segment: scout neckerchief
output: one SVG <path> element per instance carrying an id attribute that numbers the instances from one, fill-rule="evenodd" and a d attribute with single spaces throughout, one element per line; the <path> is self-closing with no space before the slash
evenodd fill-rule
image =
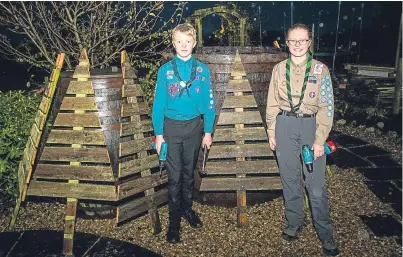
<path id="1" fill-rule="evenodd" d="M 287 59 L 286 66 L 286 76 L 287 92 L 288 98 L 291 108 L 291 112 L 295 112 L 299 110 L 299 108 L 302 103 L 304 96 L 309 75 L 312 63 L 312 56 L 309 52 L 307 53 L 308 61 L 306 65 L 305 77 L 304 78 L 303 85 L 300 98 L 298 104 L 294 106 L 291 94 L 290 77 L 290 71 L 291 57 Z"/>
<path id="2" fill-rule="evenodd" d="M 177 78 L 179 81 L 180 89 L 179 96 L 181 97 L 184 90 L 186 89 L 188 96 L 190 96 L 189 92 L 188 88 L 189 89 L 192 83 L 196 77 L 196 58 L 193 58 L 190 80 L 188 82 L 184 82 L 180 76 L 178 70 L 175 58 L 173 58 L 171 62 L 173 67 L 174 73 Z"/>

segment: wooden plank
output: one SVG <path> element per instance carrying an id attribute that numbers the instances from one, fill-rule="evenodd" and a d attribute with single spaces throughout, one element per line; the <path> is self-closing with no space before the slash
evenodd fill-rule
<path id="1" fill-rule="evenodd" d="M 246 224 L 247 217 L 246 216 L 246 191 L 244 190 L 238 190 L 237 193 L 237 223 L 238 227 L 245 226 Z"/>
<path id="2" fill-rule="evenodd" d="M 24 152 L 25 152 L 25 156 L 31 165 L 33 165 L 36 157 L 37 150 L 35 146 L 34 142 L 33 142 L 31 137 L 29 137 L 27 141 L 26 148 Z"/>
<path id="3" fill-rule="evenodd" d="M 218 120 L 217 125 L 221 125 L 240 124 L 262 124 L 263 122 L 262 118 L 259 111 L 250 111 L 246 112 L 221 112 Z"/>
<path id="4" fill-rule="evenodd" d="M 117 216 L 116 223 L 120 223 L 137 215 L 145 212 L 150 209 L 154 206 L 160 205 L 168 201 L 168 190 L 165 188 L 158 191 L 151 195 L 132 201 L 120 206 L 118 206 L 117 211 Z"/>
<path id="5" fill-rule="evenodd" d="M 139 115 L 148 114 L 150 113 L 150 109 L 149 108 L 145 102 L 140 102 L 136 103 L 123 103 L 121 108 L 121 116 L 124 117 L 135 115 Z"/>
<path id="6" fill-rule="evenodd" d="M 41 156 L 41 161 L 61 161 L 84 162 L 110 163 L 109 155 L 106 148 L 80 148 L 58 147 L 45 147 Z"/>
<path id="7" fill-rule="evenodd" d="M 282 185 L 279 177 L 275 176 L 271 176 L 269 177 L 255 177 L 233 178 L 203 178 L 201 184 L 200 191 L 225 191 L 246 190 L 282 190 Z"/>
<path id="8" fill-rule="evenodd" d="M 35 123 L 34 123 L 31 128 L 30 137 L 31 137 L 35 147 L 38 147 L 42 133 L 42 131 L 40 131 Z"/>
<path id="9" fill-rule="evenodd" d="M 231 128 L 217 128 L 214 133 L 214 136 L 213 141 L 216 142 L 232 141 L 241 140 L 268 140 L 268 138 L 265 130 L 264 127 L 249 127 L 241 129 Z"/>
<path id="10" fill-rule="evenodd" d="M 147 132 L 153 131 L 153 127 L 152 122 L 151 120 L 142 120 L 144 121 L 139 120 L 135 120 L 130 122 L 121 124 L 121 130 L 120 136 L 124 136 L 131 135 L 138 133 Z"/>
<path id="11" fill-rule="evenodd" d="M 120 143 L 119 150 L 119 156 L 124 156 L 129 154 L 133 154 L 138 152 L 150 150 L 152 149 L 151 142 L 152 144 L 152 138 L 148 137 L 146 138 L 129 141 L 124 142 Z"/>
<path id="12" fill-rule="evenodd" d="M 206 167 L 205 174 L 210 175 L 219 175 L 242 174 L 260 174 L 279 173 L 277 164 L 275 160 L 254 160 L 252 161 L 231 161 L 209 162 L 206 163 Z"/>
<path id="13" fill-rule="evenodd" d="M 218 158 L 226 158 L 247 157 L 270 156 L 273 156 L 273 152 L 270 149 L 268 143 L 259 143 L 257 144 L 232 145 L 213 145 L 209 153 L 209 159 Z"/>
<path id="14" fill-rule="evenodd" d="M 104 132 L 101 130 L 94 131 L 92 130 L 83 130 L 79 131 L 73 130 L 61 130 L 53 129 L 50 133 L 48 138 L 47 143 L 72 144 L 93 145 L 105 145 Z"/>
<path id="15" fill-rule="evenodd" d="M 75 225 L 77 206 L 77 199 L 73 198 L 69 198 L 68 197 L 66 206 L 65 227 L 64 231 L 63 250 L 63 254 L 67 255 L 68 256 L 73 256 L 73 249 L 74 235 Z"/>
<path id="16" fill-rule="evenodd" d="M 18 177 L 18 187 L 20 195 L 21 195 L 22 192 L 25 184 L 25 174 L 24 170 L 23 163 L 24 162 L 20 161 L 17 175 Z"/>
<path id="17" fill-rule="evenodd" d="M 122 96 L 124 97 L 141 96 L 143 95 L 143 91 L 141 89 L 140 84 L 125 84 L 124 86 L 123 84 Z"/>
<path id="18" fill-rule="evenodd" d="M 39 110 L 40 110 L 44 113 L 48 113 L 49 109 L 52 99 L 45 96 L 42 99 L 41 104 L 40 102 Z"/>
<path id="19" fill-rule="evenodd" d="M 89 66 L 85 65 L 79 65 L 77 66 L 76 67 L 73 76 L 73 78 L 88 79 L 90 78 L 90 75 Z"/>
<path id="20" fill-rule="evenodd" d="M 70 81 L 66 94 L 94 94 L 93 85 L 92 86 L 92 81 Z"/>
<path id="21" fill-rule="evenodd" d="M 228 84 L 227 91 L 225 92 L 252 92 L 252 89 L 250 85 L 248 80 L 244 79 L 246 80 L 230 80 Z"/>
<path id="22" fill-rule="evenodd" d="M 99 114 L 95 112 L 91 112 L 91 113 L 80 114 L 72 113 L 59 113 L 56 118 L 54 125 L 55 126 L 76 127 L 74 126 L 93 127 L 101 127 L 98 115 Z"/>
<path id="23" fill-rule="evenodd" d="M 82 183 L 78 184 L 64 183 L 58 182 L 36 181 L 34 180 L 30 182 L 28 190 L 28 195 L 35 196 L 60 197 L 68 197 L 80 199 L 101 200 L 109 201 L 113 201 L 117 200 L 115 189 L 115 185 L 107 185 L 85 184 Z"/>
<path id="24" fill-rule="evenodd" d="M 111 167 L 105 166 L 85 166 L 63 165 L 41 164 L 37 164 L 33 178 L 50 179 L 55 179 L 78 180 L 103 181 L 114 181 L 113 172 Z"/>
<path id="25" fill-rule="evenodd" d="M 257 107 L 256 101 L 254 96 L 252 95 L 244 95 L 240 96 L 226 96 L 224 99 L 224 100 L 222 108 L 239 108 L 241 107 L 246 108 Z"/>
<path id="26" fill-rule="evenodd" d="M 138 173 L 144 170 L 153 168 L 159 166 L 158 155 L 154 154 L 143 158 L 137 159 L 132 160 L 120 163 L 119 166 L 119 178 L 120 178 L 137 173 Z"/>
<path id="27" fill-rule="evenodd" d="M 60 107 L 60 110 L 78 110 L 76 109 L 83 110 L 97 110 L 97 105 L 96 105 L 94 97 L 66 97 L 68 96 L 64 97 L 62 103 Z"/>
<path id="28" fill-rule="evenodd" d="M 38 110 L 35 118 L 35 124 L 37 124 L 38 129 L 42 131 L 46 120 L 47 115 L 40 110 Z"/>
<path id="29" fill-rule="evenodd" d="M 160 173 L 158 172 L 153 174 L 139 178 L 122 182 L 118 187 L 118 194 L 119 200 L 123 199 L 136 194 L 166 183 L 168 182 L 168 177 L 166 173 L 164 174 L 160 177 Z"/>

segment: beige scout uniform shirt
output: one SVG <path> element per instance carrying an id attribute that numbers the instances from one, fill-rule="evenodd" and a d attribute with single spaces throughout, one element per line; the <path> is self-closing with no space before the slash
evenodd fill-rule
<path id="1" fill-rule="evenodd" d="M 313 59 L 311 68 L 307 83 L 305 94 L 301 105 L 297 113 L 308 114 L 316 114 L 316 128 L 314 144 L 323 145 L 328 136 L 333 124 L 334 106 L 334 101 L 332 85 L 330 75 L 327 66 L 320 62 Z M 266 115 L 266 120 L 268 128 L 268 134 L 269 138 L 275 138 L 275 131 L 276 117 L 281 109 L 287 111 L 291 110 L 287 95 L 286 74 L 286 59 L 276 65 L 273 69 L 272 77 L 270 83 L 268 93 Z M 294 106 L 298 104 L 304 80 L 307 60 L 299 65 L 294 64 L 291 60 L 290 71 L 290 79 L 291 93 Z"/>

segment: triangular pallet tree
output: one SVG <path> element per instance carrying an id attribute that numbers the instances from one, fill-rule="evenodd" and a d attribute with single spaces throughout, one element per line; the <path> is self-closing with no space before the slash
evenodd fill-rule
<path id="1" fill-rule="evenodd" d="M 272 152 L 269 147 L 267 134 L 250 85 L 246 78 L 246 74 L 238 51 L 237 51 L 231 73 L 231 78 L 228 85 L 221 112 L 219 116 L 214 134 L 213 141 L 206 166 L 201 183 L 200 191 L 237 191 L 237 222 L 239 226 L 246 225 L 246 191 L 253 190 L 278 190 L 282 189 L 281 183 L 278 174 L 278 168 Z"/>
<path id="2" fill-rule="evenodd" d="M 29 164 L 35 167 L 32 172 L 25 168 L 25 162 L 19 166 L 24 168 L 21 178 L 29 184 L 26 195 L 67 198 L 63 253 L 72 256 L 74 229 L 78 199 L 92 200 L 113 203 L 117 206 L 116 225 L 147 211 L 150 215 L 152 229 L 153 233 L 159 233 L 161 229 L 157 207 L 167 201 L 167 174 L 158 174 L 158 155 L 151 148 L 153 132 L 150 116 L 150 111 L 134 72 L 127 58 L 126 50 L 122 52 L 122 74 L 116 78 L 116 74 L 101 76 L 91 76 L 89 59 L 84 49 L 79 58 L 79 63 L 74 72 L 73 78 L 69 83 L 54 122 L 40 156 L 37 156 L 37 151 L 32 147 L 34 140 L 30 138 L 26 148 Z M 47 117 L 42 117 L 32 126 L 44 123 Z M 108 84 L 107 78 L 112 76 L 113 82 Z M 24 189 L 24 183 L 20 182 L 20 187 Z M 14 221 L 19 210 L 15 210 Z M 25 197 L 23 189 L 21 195 Z"/>
<path id="3" fill-rule="evenodd" d="M 136 76 L 127 58 L 125 50 L 122 54 L 122 68 L 124 83 L 122 91 L 122 95 L 126 101 L 122 103 L 121 110 L 121 116 L 125 121 L 121 123 L 119 151 L 119 164 L 118 177 L 121 184 L 118 186 L 118 199 L 120 200 L 143 194 L 143 197 L 130 201 L 126 201 L 118 207 L 117 214 L 116 223 L 124 221 L 145 211 L 149 210 L 153 233 L 159 233 L 161 230 L 157 206 L 167 201 L 167 189 L 160 187 L 167 183 L 168 179 L 165 173 L 161 178 L 157 169 L 151 170 L 158 166 L 158 157 L 152 148 L 151 143 L 153 135 L 153 128 L 150 116 L 151 111 L 144 99 L 144 95 L 139 84 L 135 82 Z M 161 190 L 154 190 L 155 186 L 161 188 Z"/>
<path id="4" fill-rule="evenodd" d="M 51 104 L 53 100 L 61 70 L 64 60 L 65 53 L 60 53 L 57 57 L 55 67 L 52 71 L 50 78 L 43 96 L 33 124 L 31 128 L 30 136 L 27 141 L 22 159 L 19 164 L 18 175 L 19 196 L 18 196 L 14 211 L 10 224 L 10 229 L 14 226 L 16 217 L 18 213 L 21 201 L 25 201 L 26 193 L 31 176 L 33 167 L 42 135 L 44 130 L 46 121 L 49 113 Z"/>

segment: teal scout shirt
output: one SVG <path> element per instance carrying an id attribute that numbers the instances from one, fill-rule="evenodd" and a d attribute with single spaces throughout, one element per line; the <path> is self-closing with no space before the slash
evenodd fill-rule
<path id="1" fill-rule="evenodd" d="M 189 97 L 185 89 L 180 97 L 179 95 L 180 89 L 180 80 L 175 76 L 171 60 L 158 69 L 157 83 L 155 91 L 154 102 L 152 110 L 152 119 L 155 135 L 163 135 L 163 128 L 164 116 L 176 120 L 190 120 L 204 113 L 204 133 L 212 133 L 215 119 L 215 102 L 209 68 L 203 63 L 196 61 L 196 77 L 188 91 L 190 95 Z M 174 58 L 177 65 L 179 75 L 186 83 L 190 78 L 194 56 L 185 62 L 176 56 Z"/>

